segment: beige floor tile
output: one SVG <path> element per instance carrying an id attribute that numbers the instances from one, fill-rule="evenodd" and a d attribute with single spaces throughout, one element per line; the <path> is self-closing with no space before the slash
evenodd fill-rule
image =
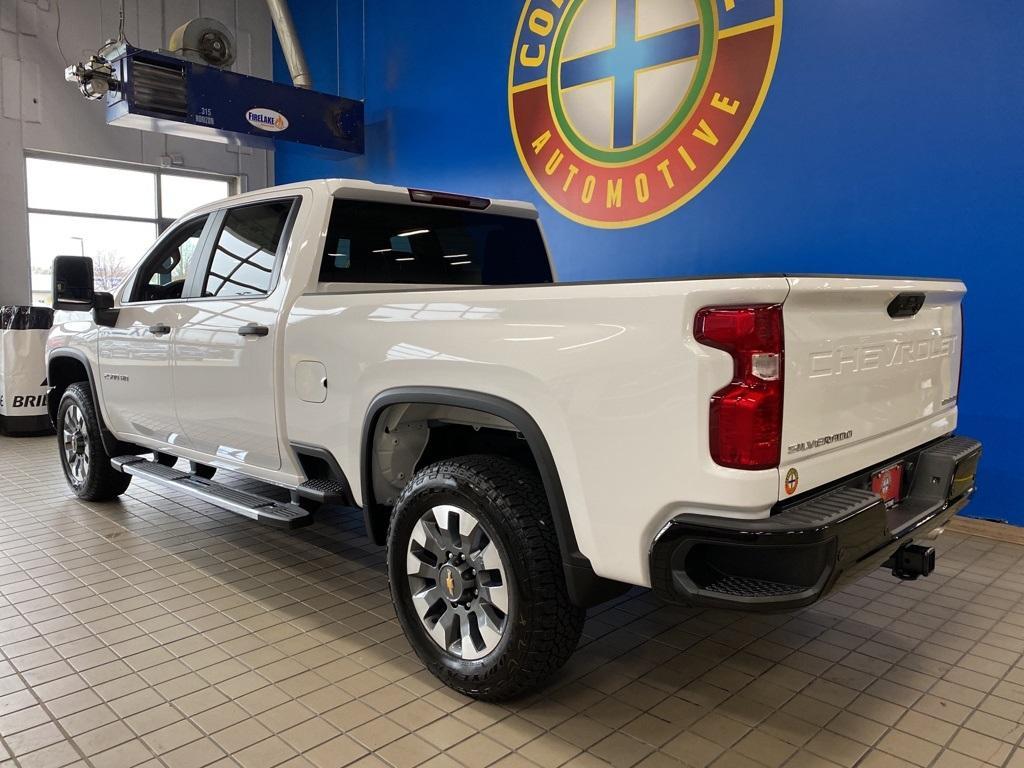
<path id="1" fill-rule="evenodd" d="M 94 505 L 70 500 L 54 460 L 52 439 L 0 440 L 0 768 L 39 768 L 206 768 L 278 768 L 492 766 L 695 768 L 805 767 L 924 768 L 1024 767 L 1024 664 L 1024 546 L 959 533 L 939 539 L 939 569 L 929 579 L 900 584 L 879 571 L 810 608 L 778 617 L 668 607 L 641 590 L 589 612 L 587 635 L 564 673 L 543 693 L 503 705 L 476 703 L 443 687 L 426 672 L 402 636 L 390 604 L 382 554 L 359 534 L 360 517 L 349 510 L 325 511 L 311 529 L 290 533 L 263 529 L 203 503 L 165 497 L 158 488 L 136 480 L 120 505 Z M 254 484 L 222 473 L 222 478 L 245 489 Z"/>
<path id="2" fill-rule="evenodd" d="M 70 742 L 64 741 L 18 757 L 17 764 L 22 768 L 62 768 L 80 760 L 80 753 L 74 748 Z M 16 765 L 12 760 L 11 765 Z"/>
<path id="3" fill-rule="evenodd" d="M 724 751 L 722 745 L 694 733 L 686 732 L 666 744 L 662 749 L 669 754 L 679 758 L 697 768 L 711 764 Z"/>
<path id="4" fill-rule="evenodd" d="M 611 733 L 612 729 L 585 715 L 577 715 L 562 722 L 553 729 L 552 733 L 581 749 L 587 749 Z"/>
<path id="5" fill-rule="evenodd" d="M 12 734 L 4 733 L 3 738 L 7 748 L 13 756 L 25 755 L 25 754 L 65 741 L 64 735 L 53 722 L 46 723 Z"/>
<path id="6" fill-rule="evenodd" d="M 613 766 L 632 766 L 644 759 L 647 755 L 654 751 L 653 747 L 621 733 L 614 732 L 591 747 L 588 752 Z"/>
<path id="7" fill-rule="evenodd" d="M 544 734 L 522 746 L 517 751 L 528 759 L 545 768 L 562 765 L 581 751 L 578 747 L 552 734 Z"/>
<path id="8" fill-rule="evenodd" d="M 956 751 L 989 763 L 1002 764 L 1009 756 L 1012 750 L 1012 746 L 1002 741 L 962 727 L 950 742 L 948 747 Z"/>
<path id="9" fill-rule="evenodd" d="M 858 768 L 913 768 L 918 763 L 909 762 L 886 752 L 878 751 L 871 751 L 862 761 Z"/>
<path id="10" fill-rule="evenodd" d="M 812 739 L 804 746 L 805 750 L 845 766 L 854 766 L 868 750 L 866 746 L 858 742 L 830 731 L 822 731 Z"/>
<path id="11" fill-rule="evenodd" d="M 391 743 L 408 734 L 410 731 L 386 716 L 381 716 L 346 732 L 353 738 L 368 749 L 376 751 L 385 745 Z M 426 737 L 425 733 L 420 735 Z"/>
<path id="12" fill-rule="evenodd" d="M 271 768 L 296 755 L 298 753 L 278 736 L 272 736 L 264 740 L 233 753 L 232 757 L 245 768 Z"/>
<path id="13" fill-rule="evenodd" d="M 229 701 L 194 716 L 193 721 L 208 735 L 249 719 L 250 715 L 238 705 Z"/>
<path id="14" fill-rule="evenodd" d="M 339 735 L 338 729 L 323 719 L 313 718 L 295 726 L 281 733 L 281 738 L 299 753 L 303 753 L 330 740 Z"/>
<path id="15" fill-rule="evenodd" d="M 794 746 L 765 732 L 757 731 L 752 731 L 741 739 L 734 747 L 735 751 L 772 768 L 783 765 L 797 750 Z"/>
<path id="16" fill-rule="evenodd" d="M 111 749 L 92 756 L 91 761 L 94 766 L 102 766 L 106 768 L 130 768 L 149 765 L 158 766 L 159 762 L 155 760 L 152 752 L 141 741 L 130 741 Z"/>
<path id="17" fill-rule="evenodd" d="M 367 755 L 367 750 L 348 736 L 341 735 L 311 750 L 304 756 L 318 768 L 341 768 L 349 765 L 359 758 Z M 371 762 L 383 763 L 379 759 Z"/>
<path id="18" fill-rule="evenodd" d="M 900 731 L 893 730 L 884 736 L 877 745 L 878 749 L 908 762 L 921 766 L 928 766 L 940 752 L 941 748 L 926 740 Z"/>
<path id="19" fill-rule="evenodd" d="M 483 768 L 490 765 L 510 752 L 505 746 L 483 734 L 478 733 L 462 741 L 446 750 L 445 755 L 449 758 L 453 758 L 459 763 L 469 768 Z"/>
<path id="20" fill-rule="evenodd" d="M 107 750 L 134 739 L 135 737 L 131 730 L 121 722 L 117 721 L 75 736 L 74 743 L 87 757 Z"/>
<path id="21" fill-rule="evenodd" d="M 203 768 L 221 759 L 225 754 L 212 740 L 204 738 L 192 742 L 160 756 L 160 760 L 169 768 Z"/>

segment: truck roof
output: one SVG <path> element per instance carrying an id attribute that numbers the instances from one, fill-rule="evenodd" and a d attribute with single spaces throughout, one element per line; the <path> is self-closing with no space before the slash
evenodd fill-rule
<path id="1" fill-rule="evenodd" d="M 223 207 L 224 200 L 241 201 L 251 198 L 264 198 L 268 193 L 311 188 L 341 198 L 419 205 L 445 205 L 445 203 L 420 202 L 411 198 L 411 193 L 418 192 L 426 195 L 432 193 L 449 199 L 469 197 L 460 193 L 412 188 L 381 184 L 359 179 L 341 178 L 326 178 L 303 181 L 263 188 L 222 199 L 196 208 L 188 214 Z M 469 207 L 465 210 L 479 210 L 486 213 L 534 219 L 538 217 L 537 209 L 532 204 L 522 201 L 487 198 L 476 198 L 487 201 L 486 208 Z"/>

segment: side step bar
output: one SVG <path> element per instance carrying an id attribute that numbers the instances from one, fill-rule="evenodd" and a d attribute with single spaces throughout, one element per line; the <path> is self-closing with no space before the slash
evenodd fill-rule
<path id="1" fill-rule="evenodd" d="M 312 518 L 309 512 L 296 504 L 283 503 L 255 494 L 239 490 L 133 455 L 127 455 L 110 459 L 112 466 L 119 471 L 145 479 L 205 501 L 258 522 L 280 528 L 293 528 L 312 523 Z"/>

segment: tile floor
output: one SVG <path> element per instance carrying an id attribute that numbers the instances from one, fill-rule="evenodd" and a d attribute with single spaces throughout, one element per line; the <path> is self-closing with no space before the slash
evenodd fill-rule
<path id="1" fill-rule="evenodd" d="M 71 498 L 61 476 L 52 438 L 0 439 L 0 768 L 242 766 L 246 768 L 368 766 L 672 766 L 943 766 L 1024 766 L 1024 547 L 950 533 L 941 542 L 938 570 L 927 580 L 901 584 L 881 571 L 814 607 L 790 615 L 762 616 L 667 607 L 640 591 L 591 612 L 582 646 L 548 691 L 507 706 L 478 704 L 440 687 L 422 668 L 403 639 L 389 602 L 382 553 L 362 536 L 360 516 L 347 509 L 325 514 L 311 527 L 290 533 L 263 528 L 198 501 L 166 498 L 158 487 L 136 481 L 120 503 L 88 505 Z"/>

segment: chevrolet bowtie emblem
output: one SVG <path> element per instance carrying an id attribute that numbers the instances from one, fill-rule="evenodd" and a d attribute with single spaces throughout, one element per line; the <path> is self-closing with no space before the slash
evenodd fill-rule
<path id="1" fill-rule="evenodd" d="M 445 578 L 445 584 L 448 595 L 454 597 L 454 579 L 451 570 L 447 570 Z"/>

